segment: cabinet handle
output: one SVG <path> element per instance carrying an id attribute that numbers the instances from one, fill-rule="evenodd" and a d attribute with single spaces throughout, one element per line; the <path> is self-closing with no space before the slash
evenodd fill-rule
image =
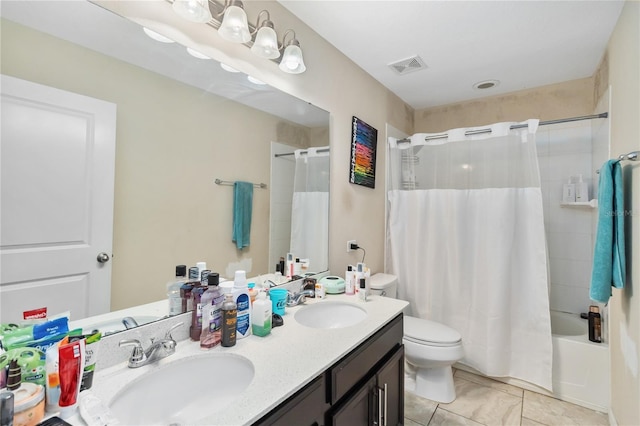
<path id="1" fill-rule="evenodd" d="M 382 426 L 387 426 L 387 416 L 388 418 L 387 409 L 387 383 L 385 383 L 384 386 L 384 421 L 382 424 Z"/>
<path id="2" fill-rule="evenodd" d="M 377 425 L 382 426 L 383 426 L 383 394 L 382 396 L 383 390 L 380 388 L 378 388 L 378 421 Z"/>

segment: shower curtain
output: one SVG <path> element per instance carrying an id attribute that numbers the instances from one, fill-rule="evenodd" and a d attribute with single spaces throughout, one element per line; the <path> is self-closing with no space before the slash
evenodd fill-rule
<path id="1" fill-rule="evenodd" d="M 296 257 L 310 259 L 309 270 L 319 272 L 328 270 L 328 228 L 329 206 L 329 147 L 321 147 L 295 151 L 295 159 L 296 159 L 292 208 L 290 250 Z"/>
<path id="2" fill-rule="evenodd" d="M 511 123 L 499 123 L 481 128 L 449 130 L 444 138 L 425 140 L 430 134 L 413 134 L 410 143 L 400 143 L 390 137 L 387 242 L 387 270 L 399 277 L 399 298 L 410 301 L 412 315 L 446 324 L 461 333 L 465 356 L 461 362 L 489 376 L 517 378 L 552 390 L 552 348 L 548 293 L 547 259 L 541 191 L 535 141 L 538 120 L 528 120 L 521 129 L 510 130 Z M 490 127 L 491 133 L 476 132 Z"/>

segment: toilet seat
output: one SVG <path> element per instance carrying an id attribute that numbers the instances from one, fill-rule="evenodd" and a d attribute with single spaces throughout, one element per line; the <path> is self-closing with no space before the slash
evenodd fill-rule
<path id="1" fill-rule="evenodd" d="M 419 344 L 432 346 L 445 347 L 456 346 L 461 344 L 461 335 L 455 330 L 442 324 L 424 319 L 408 316 L 404 316 L 404 339 Z"/>

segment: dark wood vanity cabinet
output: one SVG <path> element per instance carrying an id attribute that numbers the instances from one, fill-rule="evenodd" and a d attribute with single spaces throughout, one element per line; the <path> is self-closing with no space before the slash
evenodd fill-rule
<path id="1" fill-rule="evenodd" d="M 256 423 L 263 425 L 317 425 L 350 426 L 362 425 L 395 426 L 404 422 L 404 356 L 402 318 L 402 313 L 388 323 L 383 328 L 344 357 L 302 389 Z"/>
<path id="2" fill-rule="evenodd" d="M 326 424 L 333 426 L 367 425 L 388 426 L 395 426 L 404 423 L 404 347 L 401 345 L 382 359 L 382 365 L 378 364 L 365 378 L 365 382 L 358 385 L 342 400 L 332 406 L 327 415 Z"/>

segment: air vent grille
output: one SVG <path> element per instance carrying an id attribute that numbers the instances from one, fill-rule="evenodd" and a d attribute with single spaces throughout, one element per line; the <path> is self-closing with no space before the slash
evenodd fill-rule
<path id="1" fill-rule="evenodd" d="M 424 62 L 418 55 L 412 57 L 390 64 L 389 63 L 389 67 L 395 72 L 400 75 L 402 75 L 427 68 Z"/>

